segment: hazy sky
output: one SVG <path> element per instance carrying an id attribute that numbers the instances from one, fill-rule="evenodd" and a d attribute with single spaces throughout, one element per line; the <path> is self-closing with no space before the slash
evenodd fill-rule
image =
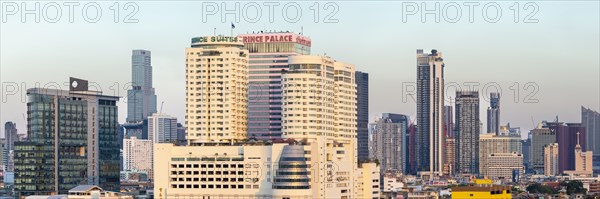
<path id="1" fill-rule="evenodd" d="M 315 1 L 299 1 L 301 16 L 296 13 L 292 2 L 285 13 L 284 2 L 274 7 L 273 23 L 269 19 L 269 8 L 262 2 L 240 2 L 240 20 L 236 22 L 233 15 L 226 15 L 222 21 L 220 13 L 204 17 L 203 3 L 190 1 L 169 2 L 163 1 L 144 1 L 126 5 L 122 1 L 117 7 L 110 1 L 99 2 L 102 16 L 97 23 L 89 23 L 95 16 L 94 6 L 88 7 L 86 16 L 81 13 L 86 2 L 73 7 L 73 23 L 69 22 L 69 7 L 60 2 L 55 5 L 50 2 L 40 2 L 40 22 L 36 24 L 34 15 L 27 15 L 23 24 L 20 13 L 11 16 L 14 7 L 23 10 L 23 4 L 2 1 L 0 17 L 0 69 L 2 101 L 0 122 L 12 121 L 17 122 L 20 133 L 26 133 L 26 106 L 25 89 L 33 87 L 38 83 L 42 86 L 55 82 L 64 85 L 70 76 L 82 78 L 98 84 L 105 94 L 127 95 L 125 86 L 131 79 L 131 49 L 144 49 L 152 51 L 152 64 L 154 68 L 154 83 L 159 103 L 164 100 L 163 112 L 178 117 L 183 124 L 185 108 L 185 48 L 189 46 L 191 37 L 209 35 L 217 28 L 217 34 L 230 35 L 230 22 L 235 22 L 234 34 L 265 30 L 280 30 L 298 32 L 303 28 L 304 34 L 312 39 L 312 54 L 325 54 L 341 61 L 355 64 L 357 69 L 370 73 L 370 120 L 384 112 L 408 114 L 413 120 L 416 115 L 415 103 L 409 98 L 402 100 L 416 80 L 416 49 L 436 49 L 444 54 L 446 85 L 479 84 L 480 95 L 495 89 L 483 90 L 484 85 L 497 85 L 502 89 L 501 122 L 521 127 L 524 133 L 533 127 L 532 121 L 553 120 L 557 114 L 563 122 L 580 122 L 580 105 L 596 110 L 600 110 L 600 14 L 598 1 L 547 1 L 528 4 L 523 2 L 499 1 L 501 15 L 497 23 L 491 23 L 497 14 L 494 4 L 484 9 L 487 2 L 479 3 L 472 11 L 473 22 L 469 21 L 469 6 L 472 2 L 439 2 L 440 22 L 435 22 L 434 15 L 425 15 L 425 22 L 421 21 L 421 12 L 403 17 L 416 7 L 421 11 L 425 5 L 431 11 L 437 2 L 377 2 L 355 1 L 330 3 L 320 2 L 314 7 Z M 124 99 L 118 104 L 120 121 L 124 121 L 126 114 L 126 104 Z M 488 101 L 481 99 L 481 121 L 485 123 Z M 137 23 L 123 23 L 124 18 L 137 8 L 132 19 L 138 19 Z M 57 23 L 48 23 L 54 20 L 57 6 L 61 8 L 61 17 Z M 454 97 L 455 87 L 449 86 L 447 97 Z M 210 2 L 204 5 L 214 5 L 223 10 L 221 2 Z M 260 18 L 256 18 L 256 4 L 262 8 Z M 114 22 L 115 10 L 119 10 L 118 23 Z M 30 2 L 25 5 L 31 10 L 35 5 Z M 235 3 L 227 2 L 228 9 L 232 9 Z M 515 24 L 515 11 L 518 6 L 519 13 Z M 319 11 L 317 19 L 314 11 L 317 6 Z M 525 18 L 534 23 L 524 23 Z"/>

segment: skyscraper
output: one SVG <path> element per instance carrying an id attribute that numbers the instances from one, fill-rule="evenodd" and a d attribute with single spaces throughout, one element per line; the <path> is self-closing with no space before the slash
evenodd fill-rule
<path id="1" fill-rule="evenodd" d="M 15 143 L 15 188 L 20 196 L 35 195 L 48 195 L 52 193 L 64 194 L 70 189 L 80 184 L 97 185 L 107 190 L 118 191 L 120 187 L 118 129 L 118 109 L 116 105 L 119 97 L 103 95 L 99 92 L 87 90 L 87 81 L 71 78 L 70 90 L 61 90 L 38 88 L 27 89 L 28 101 L 27 105 L 28 113 L 28 140 Z"/>
<path id="2" fill-rule="evenodd" d="M 13 153 L 14 149 L 14 143 L 20 140 L 19 139 L 19 138 L 16 126 L 16 123 L 10 121 L 5 123 L 5 145 L 4 152 L 6 156 L 6 157 L 3 158 L 3 164 L 6 172 L 13 172 L 14 170 L 14 158 L 11 158 L 10 154 Z"/>
<path id="3" fill-rule="evenodd" d="M 532 136 L 531 141 L 531 159 L 533 170 L 535 174 L 544 174 L 544 147 L 552 143 L 556 143 L 556 133 L 547 128 L 544 128 L 540 126 L 539 127 L 530 131 Z"/>
<path id="4" fill-rule="evenodd" d="M 499 93 L 494 92 L 490 93 L 490 105 L 487 110 L 487 132 L 485 133 L 492 133 L 499 134 L 500 116 L 500 93 Z"/>
<path id="5" fill-rule="evenodd" d="M 357 129 L 358 151 L 358 160 L 361 161 L 367 160 L 369 157 L 369 131 L 368 127 L 369 119 L 369 77 L 368 73 L 356 71 L 355 76 L 357 95 Z M 406 127 L 404 130 L 407 131 Z M 407 144 L 406 142 L 403 143 Z"/>
<path id="6" fill-rule="evenodd" d="M 417 49 L 417 118 L 418 126 L 415 136 L 415 151 L 417 171 L 424 172 L 428 172 L 432 175 L 442 175 L 443 171 L 444 159 L 445 152 L 444 151 L 445 140 L 443 124 L 444 90 L 444 66 L 442 53 L 432 49 L 431 54 L 423 53 L 423 49 Z"/>
<path id="7" fill-rule="evenodd" d="M 378 118 L 375 122 L 370 125 L 372 140 L 370 144 L 370 158 L 379 160 L 380 164 L 380 172 L 383 176 L 387 171 L 392 171 L 404 173 L 408 155 L 408 151 L 405 150 L 407 145 L 406 134 L 408 134 L 408 125 L 409 121 L 408 116 L 399 114 L 388 113 L 384 113 L 381 118 Z"/>
<path id="8" fill-rule="evenodd" d="M 454 131 L 454 127 L 453 106 L 444 106 L 443 113 L 443 124 L 445 140 L 445 154 L 444 161 L 445 159 L 444 166 L 444 175 L 451 175 L 454 173 L 455 163 L 455 146 Z"/>
<path id="9" fill-rule="evenodd" d="M 239 35 L 243 40 L 245 48 L 249 51 L 248 68 L 249 73 L 248 88 L 248 137 L 267 140 L 272 139 L 281 138 L 282 127 L 281 120 L 281 105 L 282 100 L 281 85 L 281 72 L 288 69 L 288 57 L 295 55 L 306 55 L 310 54 L 311 44 L 310 38 L 298 34 L 287 32 L 271 32 L 267 33 L 245 34 Z"/>
<path id="10" fill-rule="evenodd" d="M 479 174 L 479 136 L 480 132 L 479 123 L 480 123 L 479 116 L 479 96 L 477 91 L 456 91 L 456 98 L 455 108 L 456 114 L 456 133 L 455 137 L 456 141 L 456 160 L 455 162 L 457 170 L 457 174 Z"/>
<path id="11" fill-rule="evenodd" d="M 588 151 L 593 151 L 594 157 L 594 169 L 595 173 L 600 173 L 600 113 L 584 107 L 582 105 L 581 110 L 581 124 L 585 127 L 586 131 L 587 148 L 585 149 Z"/>
<path id="12" fill-rule="evenodd" d="M 248 51 L 244 47 L 241 38 L 221 36 L 193 37 L 191 47 L 186 49 L 186 131 L 189 145 L 199 145 L 209 143 L 230 143 L 246 139 L 247 135 L 248 65 Z"/>
<path id="13" fill-rule="evenodd" d="M 321 168 L 314 170 L 312 187 L 317 190 L 312 198 L 351 198 L 354 193 L 353 184 L 355 184 L 353 174 L 357 167 L 357 145 L 356 132 L 357 108 L 355 74 L 355 69 L 353 65 L 337 61 L 329 57 L 319 56 L 298 55 L 289 57 L 289 71 L 284 72 L 282 76 L 283 88 L 283 138 L 291 138 L 297 140 L 306 140 L 305 151 L 309 151 L 311 161 L 322 162 L 329 172 Z M 330 181 L 334 176 L 330 175 L 334 168 L 336 181 Z"/>
<path id="14" fill-rule="evenodd" d="M 156 98 L 155 91 L 153 87 L 153 79 L 151 61 L 151 52 L 146 50 L 132 50 L 132 88 L 128 90 L 127 97 L 128 113 L 126 121 L 130 123 L 137 123 L 145 120 L 149 116 L 156 112 Z"/>

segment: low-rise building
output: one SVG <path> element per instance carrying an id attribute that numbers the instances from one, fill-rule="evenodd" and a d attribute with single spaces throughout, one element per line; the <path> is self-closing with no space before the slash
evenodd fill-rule
<path id="1" fill-rule="evenodd" d="M 451 199 L 473 199 L 477 198 L 484 199 L 508 199 L 512 198 L 511 187 L 509 186 L 505 186 L 485 184 L 475 185 L 466 186 L 452 187 L 452 192 Z"/>

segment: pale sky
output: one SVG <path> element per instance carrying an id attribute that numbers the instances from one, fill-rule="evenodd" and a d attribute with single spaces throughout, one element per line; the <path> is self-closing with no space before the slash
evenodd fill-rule
<path id="1" fill-rule="evenodd" d="M 447 85 L 479 84 L 480 94 L 484 85 L 499 85 L 502 90 L 501 111 L 501 123 L 511 122 L 511 126 L 520 126 L 525 133 L 542 120 L 553 120 L 557 114 L 562 122 L 580 122 L 580 105 L 598 111 L 600 107 L 600 17 L 598 1 L 545 1 L 532 4 L 519 3 L 518 23 L 515 23 L 514 1 L 498 1 L 501 15 L 497 23 L 489 23 L 484 16 L 493 19 L 496 15 L 494 7 L 488 8 L 487 16 L 482 8 L 488 1 L 474 7 L 473 22 L 469 22 L 469 8 L 459 1 L 461 16 L 457 23 L 450 23 L 458 11 L 448 2 L 440 1 L 440 23 L 435 23 L 433 15 L 426 15 L 426 21 L 422 23 L 420 13 L 403 18 L 403 4 L 433 9 L 435 2 L 386 2 L 349 1 L 330 4 L 319 2 L 319 15 L 315 23 L 314 1 L 298 1 L 302 14 L 296 23 L 294 8 L 287 10 L 287 18 L 282 16 L 284 3 L 274 7 L 273 23 L 269 21 L 269 11 L 263 2 L 240 1 L 240 21 L 236 21 L 233 15 L 226 15 L 224 21 L 219 14 L 203 17 L 203 3 L 191 1 L 142 1 L 125 8 L 125 3 L 120 2 L 119 23 L 114 22 L 116 6 L 110 1 L 99 2 L 102 15 L 97 23 L 86 22 L 82 12 L 83 2 L 74 8 L 73 23 L 69 22 L 68 7 L 58 1 L 62 14 L 57 23 L 48 23 L 56 16 L 55 7 L 47 2 L 40 2 L 40 22 L 36 24 L 34 15 L 26 15 L 26 21 L 22 23 L 20 13 L 11 16 L 13 5 L 23 8 L 21 3 L 13 4 L 2 1 L 0 19 L 0 77 L 2 98 L 0 122 L 15 121 L 21 134 L 27 132 L 24 117 L 26 113 L 25 90 L 38 84 L 42 86 L 55 82 L 63 85 L 70 76 L 82 78 L 98 84 L 105 94 L 126 96 L 125 84 L 131 81 L 131 49 L 144 49 L 152 51 L 152 64 L 154 68 L 154 83 L 159 103 L 164 101 L 163 112 L 178 117 L 183 124 L 185 108 L 185 72 L 184 53 L 192 37 L 211 35 L 217 27 L 217 34 L 230 35 L 231 21 L 236 25 L 233 35 L 263 30 L 304 31 L 304 35 L 312 38 L 312 54 L 326 54 L 337 60 L 355 64 L 357 69 L 370 74 L 370 120 L 385 112 L 406 114 L 415 119 L 416 109 L 414 101 L 403 101 L 403 85 L 414 84 L 416 77 L 416 49 L 436 49 L 443 53 L 445 64 L 445 78 Z M 125 121 L 126 105 L 124 98 L 118 105 L 120 121 Z M 123 23 L 123 19 L 135 8 L 139 8 L 133 17 L 138 23 Z M 481 120 L 485 124 L 488 101 L 481 99 Z M 252 5 L 261 5 L 261 18 L 253 22 L 257 11 Z M 326 17 L 332 13 L 337 22 L 324 23 Z M 524 18 L 537 19 L 538 23 L 523 23 Z M 88 17 L 94 19 L 94 9 L 88 9 Z M 454 88 L 449 88 L 446 96 L 453 97 Z M 210 2 L 222 9 L 222 2 Z M 235 2 L 227 2 L 226 7 L 233 8 Z M 533 103 L 525 103 L 526 98 L 537 101 Z M 25 5 L 33 9 L 34 4 L 30 2 Z"/>

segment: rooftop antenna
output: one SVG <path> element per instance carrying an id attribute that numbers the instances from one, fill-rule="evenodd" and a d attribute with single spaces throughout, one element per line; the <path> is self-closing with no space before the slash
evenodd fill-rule
<path id="1" fill-rule="evenodd" d="M 214 28 L 214 32 L 213 36 L 216 36 L 216 27 Z"/>

